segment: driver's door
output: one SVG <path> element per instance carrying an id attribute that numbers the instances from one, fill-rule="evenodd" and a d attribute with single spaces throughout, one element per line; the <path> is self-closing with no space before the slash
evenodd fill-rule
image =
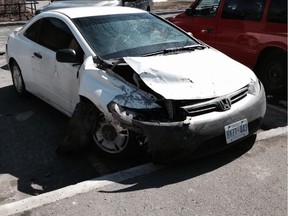
<path id="1" fill-rule="evenodd" d="M 215 42 L 217 27 L 218 16 L 218 10 L 220 2 L 220 0 L 198 0 L 200 1 L 195 1 L 195 3 L 190 8 L 186 10 L 184 17 L 181 17 L 182 21 L 178 23 L 176 19 L 174 23 L 184 29 L 185 31 L 190 32 L 197 38 L 212 46 L 214 46 Z"/>
<path id="2" fill-rule="evenodd" d="M 83 59 L 83 52 L 78 44 L 69 28 L 62 20 L 55 18 L 44 18 L 39 39 L 39 43 L 42 47 L 41 57 L 37 59 L 38 64 L 35 64 L 39 70 L 35 71 L 35 76 L 38 80 L 40 85 L 44 88 L 45 99 L 52 105 L 68 115 L 71 115 L 74 109 L 75 105 L 79 100 L 79 96 L 78 92 L 79 86 L 77 73 L 81 65 L 81 60 L 79 64 L 58 62 L 56 59 L 56 52 L 61 49 L 66 49 L 70 48 L 75 50 Z"/>

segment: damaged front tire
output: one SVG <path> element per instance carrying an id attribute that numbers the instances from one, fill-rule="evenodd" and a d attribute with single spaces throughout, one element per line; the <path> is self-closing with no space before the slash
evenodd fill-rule
<path id="1" fill-rule="evenodd" d="M 133 152 L 136 148 L 135 142 L 133 144 L 134 133 L 123 127 L 117 121 L 113 122 L 107 121 L 103 113 L 101 113 L 93 103 L 89 102 L 81 102 L 77 104 L 77 105 L 70 120 L 67 135 L 62 143 L 58 147 L 57 152 L 68 152 L 77 151 L 81 150 L 91 143 L 97 150 L 107 155 L 115 156 L 117 157 L 121 156 L 121 157 Z"/>
<path id="2" fill-rule="evenodd" d="M 69 124 L 67 134 L 62 143 L 58 146 L 57 151 L 61 153 L 77 151 L 81 150 L 87 146 L 92 140 L 92 133 L 93 127 L 96 121 L 97 121 L 97 117 L 99 113 L 98 109 L 92 103 L 88 102 L 81 102 L 77 104 L 69 122 Z"/>

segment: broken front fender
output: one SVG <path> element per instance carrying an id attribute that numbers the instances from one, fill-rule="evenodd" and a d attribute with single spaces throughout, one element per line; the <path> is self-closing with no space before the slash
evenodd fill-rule
<path id="1" fill-rule="evenodd" d="M 159 107 L 149 96 L 149 95 L 141 90 L 135 86 L 126 81 L 121 77 L 112 71 L 108 69 L 104 70 L 97 68 L 93 62 L 92 58 L 88 58 L 84 63 L 84 67 L 80 73 L 80 77 L 79 94 L 87 98 L 95 104 L 102 113 L 108 114 L 109 111 L 107 105 L 112 101 L 122 106 L 123 106 L 135 109 L 150 109 L 154 108 Z"/>

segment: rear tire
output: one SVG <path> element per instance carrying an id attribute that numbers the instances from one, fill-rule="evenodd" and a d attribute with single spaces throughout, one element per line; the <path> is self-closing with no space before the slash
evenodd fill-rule
<path id="1" fill-rule="evenodd" d="M 21 70 L 16 61 L 13 61 L 10 68 L 12 77 L 13 84 L 15 88 L 18 95 L 21 96 L 25 96 L 27 93 Z"/>
<path id="2" fill-rule="evenodd" d="M 270 55 L 263 59 L 263 60 L 257 73 L 265 88 L 266 93 L 272 95 L 278 96 L 282 96 L 287 94 L 287 64 L 286 55 L 280 54 L 273 54 L 275 55 Z"/>

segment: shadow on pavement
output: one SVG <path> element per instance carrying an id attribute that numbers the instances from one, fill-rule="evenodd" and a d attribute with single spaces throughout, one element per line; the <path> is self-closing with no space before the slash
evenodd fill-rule
<path id="1" fill-rule="evenodd" d="M 224 151 L 208 156 L 199 159 L 191 160 L 187 159 L 180 162 L 176 164 L 170 164 L 165 168 L 153 173 L 149 174 L 149 177 L 134 178 L 120 183 L 126 185 L 132 185 L 132 186 L 119 190 L 111 191 L 107 191 L 101 190 L 98 192 L 105 193 L 119 193 L 132 191 L 143 190 L 153 188 L 158 188 L 191 179 L 204 174 L 220 168 L 224 166 L 238 158 L 250 150 L 254 146 L 256 136 L 252 136 L 248 141 L 243 141 L 232 147 Z"/>
<path id="2" fill-rule="evenodd" d="M 69 119 L 53 108 L 30 94 L 24 99 L 18 97 L 13 86 L 8 86 L 0 89 L 0 174 L 10 174 L 18 179 L 17 185 L 20 192 L 27 194 L 34 195 L 55 190 L 60 188 L 99 176 L 97 172 L 87 159 L 87 153 L 83 152 L 68 156 L 58 155 L 55 152 L 56 147 L 64 138 Z M 8 187 L 1 183 L 0 186 L 0 191 L 6 191 Z M 16 185 L 15 180 L 8 179 L 11 185 Z M 1 202 L 8 198 L 10 197 L 0 197 Z"/>
<path id="3" fill-rule="evenodd" d="M 267 104 L 266 114 L 265 114 L 261 127 L 262 130 L 268 130 L 280 127 L 284 127 L 287 126 L 287 108 L 284 107 L 279 105 L 278 103 L 272 103 L 270 100 Z M 286 101 L 282 101 L 287 105 L 287 100 Z"/>
<path id="4" fill-rule="evenodd" d="M 0 67 L 1 69 L 5 70 L 9 70 L 9 68 L 7 64 L 5 65 Z"/>

